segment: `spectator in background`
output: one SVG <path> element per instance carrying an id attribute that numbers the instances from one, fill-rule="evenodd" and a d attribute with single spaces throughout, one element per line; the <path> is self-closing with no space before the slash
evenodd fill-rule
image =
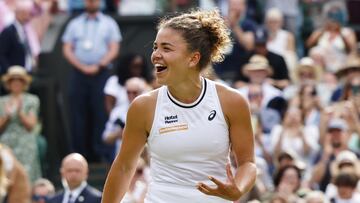
<path id="1" fill-rule="evenodd" d="M 273 115 L 269 110 L 270 104 L 274 101 L 278 99 L 282 99 L 282 92 L 278 89 L 271 85 L 268 81 L 269 77 L 272 75 L 273 71 L 266 58 L 260 55 L 255 55 L 250 58 L 250 62 L 243 67 L 243 74 L 250 79 L 248 84 L 238 89 L 242 95 L 243 94 L 250 101 L 252 113 L 259 115 L 261 120 L 260 122 L 262 126 L 262 132 L 267 133 L 272 128 L 273 124 L 279 122 L 281 118 L 282 114 L 281 115 L 282 109 L 274 109 L 276 114 L 277 120 L 267 120 L 270 118 L 274 118 L 273 116 L 265 115 L 263 114 L 268 114 Z"/>
<path id="2" fill-rule="evenodd" d="M 299 0 L 285 0 L 287 1 L 279 0 L 267 0 L 266 3 L 266 10 L 268 10 L 272 8 L 278 8 L 284 16 L 284 25 L 285 29 L 291 32 L 296 36 L 298 36 L 300 30 L 299 29 L 301 24 L 301 20 L 302 16 L 300 15 L 301 13 L 299 9 Z"/>
<path id="3" fill-rule="evenodd" d="M 32 0 L 25 0 L 21 1 L 16 1 L 15 12 L 15 22 L 9 26 L 4 29 L 0 35 L 0 69 L 1 67 L 0 75 L 4 74 L 10 66 L 15 65 L 19 65 L 25 68 L 29 72 L 33 72 L 36 66 L 37 62 L 37 57 L 39 53 L 40 48 L 38 39 L 34 31 L 28 23 L 29 23 L 32 17 L 31 12 L 34 5 Z"/>
<path id="4" fill-rule="evenodd" d="M 148 90 L 148 86 L 144 79 L 136 77 L 132 77 L 125 81 L 125 90 L 127 98 L 126 103 L 116 107 L 112 110 L 108 121 L 107 121 L 105 129 L 102 136 L 104 142 L 108 144 L 116 144 L 115 153 L 115 157 L 120 150 L 122 136 L 122 132 L 125 125 L 127 111 L 130 104 L 137 96 L 145 92 Z"/>
<path id="5" fill-rule="evenodd" d="M 285 115 L 282 125 L 278 125 L 273 128 L 270 135 L 271 139 L 271 145 L 272 153 L 274 157 L 279 157 L 279 155 L 282 151 L 286 151 L 291 153 L 295 155 L 299 160 L 307 164 L 307 170 L 311 171 L 312 161 L 314 156 L 319 149 L 318 141 L 319 139 L 319 131 L 317 126 L 304 126 L 302 123 L 302 113 L 298 107 L 290 106 Z"/>
<path id="6" fill-rule="evenodd" d="M 100 7 L 100 0 L 85 0 L 86 12 L 72 20 L 68 25 L 62 38 L 63 42 L 63 52 L 65 57 L 69 62 L 73 66 L 69 81 L 69 101 L 72 143 L 72 149 L 84 155 L 90 161 L 98 161 L 101 155 L 106 159 L 113 155 L 111 150 L 102 145 L 101 136 L 107 118 L 104 101 L 105 96 L 103 90 L 110 73 L 109 69 L 111 68 L 112 61 L 118 56 L 121 37 L 118 25 L 112 18 L 103 14 L 99 11 Z"/>
<path id="7" fill-rule="evenodd" d="M 275 192 L 279 195 L 283 197 L 290 203 L 296 203 L 300 201 L 301 200 L 297 193 L 301 187 L 302 180 L 302 176 L 301 171 L 299 168 L 294 165 L 290 165 L 279 169 L 277 173 L 275 174 L 274 178 Z"/>
<path id="8" fill-rule="evenodd" d="M 353 172 L 344 172 L 339 174 L 335 177 L 334 184 L 336 185 L 337 189 L 337 194 L 336 196 L 331 198 L 331 202 L 349 202 L 351 203 L 360 202 L 360 195 L 359 191 L 356 191 L 356 187 L 358 183 L 359 179 L 359 177 Z"/>
<path id="9" fill-rule="evenodd" d="M 276 8 L 272 8 L 267 11 L 265 19 L 265 24 L 269 35 L 268 40 L 266 45 L 268 50 L 273 52 L 281 56 L 285 59 L 288 68 L 292 73 L 297 63 L 296 44 L 294 34 L 286 30 L 282 29 L 284 19 L 282 12 Z"/>
<path id="10" fill-rule="evenodd" d="M 223 14 L 228 26 L 231 31 L 232 37 L 234 40 L 233 47 L 225 57 L 224 61 L 214 65 L 215 72 L 222 78 L 227 79 L 234 80 L 234 73 L 236 74 L 240 68 L 248 61 L 247 53 L 254 48 L 254 33 L 256 29 L 256 24 L 252 21 L 246 18 L 246 0 L 229 0 L 228 5 L 228 9 Z"/>
<path id="11" fill-rule="evenodd" d="M 348 146 L 347 144 L 349 139 L 348 126 L 345 120 L 338 118 L 334 117 L 332 118 L 328 118 L 327 121 L 324 121 L 326 129 L 323 136 L 323 141 L 320 141 L 322 148 L 317 155 L 315 159 L 315 163 L 312 176 L 312 187 L 316 187 L 323 191 L 324 191 L 331 180 L 331 172 L 330 167 L 331 163 L 335 160 L 339 153 L 345 150 L 348 150 Z"/>
<path id="12" fill-rule="evenodd" d="M 336 158 L 334 162 L 333 161 L 330 167 L 332 178 L 331 176 L 332 182 L 327 185 L 326 190 L 326 196 L 330 198 L 329 199 L 338 195 L 338 192 L 336 186 L 334 182 L 337 176 L 342 173 L 353 173 L 357 176 L 360 177 L 360 161 L 356 155 L 356 154 L 348 150 L 343 150 L 345 151 L 340 152 Z M 356 192 L 360 192 L 360 183 L 359 181 L 356 187 L 358 191 Z"/>
<path id="13" fill-rule="evenodd" d="M 58 193 L 47 201 L 47 203 L 55 203 L 72 202 L 76 203 L 80 202 L 89 203 L 101 203 L 101 192 L 94 188 L 89 185 L 86 181 L 88 177 L 89 170 L 88 168 L 88 164 L 86 160 L 81 154 L 76 153 L 72 153 L 63 158 L 60 170 L 64 190 Z"/>
<path id="14" fill-rule="evenodd" d="M 115 74 L 109 77 L 106 83 L 104 88 L 105 98 L 105 104 L 107 113 L 109 114 L 113 108 L 121 105 L 125 105 L 127 109 L 128 102 L 127 95 L 124 87 L 126 80 L 132 77 L 140 77 L 149 80 L 147 62 L 146 64 L 146 59 L 143 55 L 133 53 L 129 53 L 119 58 L 118 64 L 115 70 Z"/>
<path id="15" fill-rule="evenodd" d="M 0 3 L 0 33 L 1 33 L 3 29 L 12 23 L 15 17 L 14 14 L 13 9 L 15 2 L 15 0 L 1 0 Z"/>
<path id="16" fill-rule="evenodd" d="M 4 145 L 0 143 L 0 202 L 13 203 L 29 203 L 31 196 L 31 187 L 29 179 L 27 174 L 23 166 L 16 158 L 12 153 L 11 149 Z M 6 201 L 3 200 L 6 196 Z"/>
<path id="17" fill-rule="evenodd" d="M 269 64 L 272 69 L 273 74 L 267 80 L 270 84 L 280 89 L 283 89 L 288 86 L 290 81 L 289 74 L 287 67 L 287 66 L 283 57 L 268 50 L 266 46 L 268 39 L 268 32 L 263 28 L 258 28 L 255 33 L 255 49 L 251 52 L 249 56 L 250 60 L 252 56 L 257 55 L 261 55 L 265 57 L 268 61 Z M 246 82 L 248 79 L 243 74 L 242 67 L 241 67 L 239 68 L 238 69 L 238 80 Z"/>
<path id="18" fill-rule="evenodd" d="M 32 203 L 45 203 L 47 199 L 55 194 L 55 188 L 53 184 L 48 180 L 43 178 L 39 178 L 41 179 L 36 180 L 32 187 Z"/>
<path id="19" fill-rule="evenodd" d="M 344 27 L 344 21 L 341 8 L 340 10 L 337 6 L 333 6 L 325 15 L 326 20 L 323 27 L 316 30 L 309 37 L 306 42 L 307 47 L 310 48 L 314 46 L 318 46 L 324 49 L 324 56 L 326 67 L 325 66 L 326 71 L 334 73 L 340 69 L 347 56 L 351 55 L 355 55 L 357 52 L 356 36 L 354 32 L 351 28 Z"/>
<path id="20" fill-rule="evenodd" d="M 36 138 L 39 134 L 39 125 L 38 116 L 40 103 L 38 97 L 32 94 L 26 92 L 26 91 L 30 84 L 31 78 L 26 72 L 24 68 L 19 66 L 13 66 L 8 69 L 8 72 L 2 78 L 2 80 L 10 94 L 0 97 L 0 125 L 1 133 L 0 142 L 9 146 L 18 160 L 23 164 L 28 175 L 31 181 L 32 182 L 41 177 L 41 170 Z"/>

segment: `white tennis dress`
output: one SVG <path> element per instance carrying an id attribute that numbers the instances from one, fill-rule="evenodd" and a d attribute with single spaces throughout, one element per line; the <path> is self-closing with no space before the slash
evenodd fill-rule
<path id="1" fill-rule="evenodd" d="M 212 176 L 224 182 L 227 180 L 226 173 L 226 165 L 229 161 L 229 137 L 228 126 L 224 118 L 215 86 L 215 82 L 202 78 L 202 90 L 198 99 L 194 102 L 190 104 L 185 104 L 172 97 L 166 86 L 160 88 L 158 94 L 155 114 L 151 131 L 148 140 L 148 145 L 151 158 L 150 171 L 151 169 L 151 178 L 145 203 L 229 203 L 231 202 L 218 197 L 210 196 L 201 193 L 196 187 L 197 183 L 202 182 L 213 186 L 214 185 L 207 177 Z"/>

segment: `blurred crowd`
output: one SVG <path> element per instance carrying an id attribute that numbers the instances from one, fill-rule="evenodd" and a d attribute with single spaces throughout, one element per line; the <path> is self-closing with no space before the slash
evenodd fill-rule
<path id="1" fill-rule="evenodd" d="M 121 28 L 111 16 L 162 15 L 177 11 L 185 11 L 192 8 L 209 9 L 217 8 L 226 20 L 233 42 L 232 48 L 228 50 L 223 62 L 214 64 L 203 72 L 204 76 L 235 88 L 249 101 L 256 146 L 256 163 L 258 167 L 258 179 L 252 191 L 237 202 L 315 203 L 319 202 L 354 203 L 360 202 L 360 77 L 359 43 L 355 31 L 349 25 L 349 12 L 360 8 L 349 8 L 349 0 L 201 0 L 197 1 L 179 0 L 0 0 L 0 74 L 2 83 L 0 90 L 0 202 L 18 203 L 63 202 L 100 202 L 101 193 L 86 182 L 89 175 L 88 162 L 111 162 L 121 147 L 122 131 L 126 123 L 127 110 L 131 102 L 139 95 L 158 87 L 145 56 L 138 53 L 122 54 L 121 44 L 122 40 Z M 46 140 L 42 134 L 42 125 L 39 113 L 40 102 L 38 96 L 27 91 L 38 68 L 42 42 L 55 16 L 60 15 L 78 15 L 67 24 L 61 37 L 63 54 L 71 66 L 68 95 L 71 136 L 71 153 L 63 159 L 60 170 L 63 189 L 57 193 L 52 183 L 42 176 L 47 147 Z M 123 203 L 143 203 L 149 177 L 149 159 L 145 149 Z"/>

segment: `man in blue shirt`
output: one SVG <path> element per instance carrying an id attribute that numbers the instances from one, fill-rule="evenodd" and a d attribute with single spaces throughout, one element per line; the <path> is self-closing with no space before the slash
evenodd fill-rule
<path id="1" fill-rule="evenodd" d="M 82 154 L 89 160 L 94 160 L 94 155 L 102 155 L 104 147 L 101 140 L 101 135 L 105 125 L 107 118 L 104 106 L 104 95 L 103 91 L 106 81 L 109 76 L 109 67 L 111 67 L 111 63 L 117 56 L 119 51 L 121 38 L 119 27 L 113 19 L 103 14 L 99 11 L 100 5 L 100 0 L 85 0 L 85 4 L 86 12 L 72 20 L 68 25 L 62 38 L 63 42 L 63 52 L 66 58 L 73 67 L 70 79 L 69 100 L 69 104 L 71 119 L 71 126 L 72 146 L 73 150 Z"/>

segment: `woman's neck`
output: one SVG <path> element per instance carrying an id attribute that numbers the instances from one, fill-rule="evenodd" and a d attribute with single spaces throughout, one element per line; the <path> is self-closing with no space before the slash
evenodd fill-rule
<path id="1" fill-rule="evenodd" d="M 18 92 L 20 93 L 12 93 L 10 94 L 12 98 L 18 99 L 18 98 L 22 97 L 22 92 Z"/>
<path id="2" fill-rule="evenodd" d="M 186 103 L 190 103 L 194 102 L 198 98 L 201 93 L 202 89 L 202 81 L 201 77 L 198 76 L 174 85 L 168 85 L 168 89 L 171 95 L 176 99 L 181 102 Z"/>

